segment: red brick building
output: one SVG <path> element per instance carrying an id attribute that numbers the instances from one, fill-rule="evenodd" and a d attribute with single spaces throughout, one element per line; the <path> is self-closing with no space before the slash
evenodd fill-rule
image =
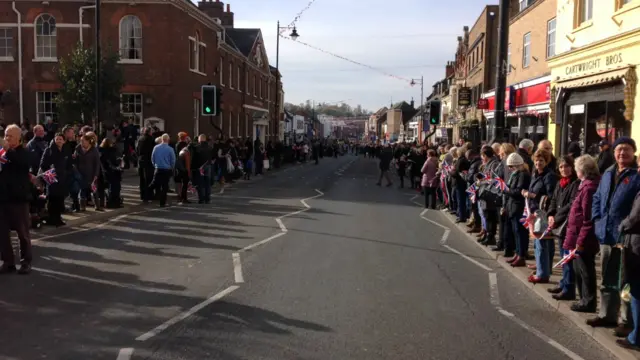
<path id="1" fill-rule="evenodd" d="M 222 2 L 210 0 L 201 1 L 197 6 L 187 0 L 103 0 L 101 10 L 102 47 L 118 50 L 121 58 L 120 62 L 125 75 L 125 85 L 121 92 L 120 113 L 140 124 L 156 122 L 172 135 L 178 132 L 220 134 L 211 123 L 222 129 L 224 137 L 260 136 L 263 140 L 278 139 L 281 115 L 275 116 L 275 92 L 280 90 L 279 103 L 283 98 L 282 87 L 275 69 L 269 66 L 260 29 L 234 29 L 234 14 Z M 41 123 L 50 115 L 62 124 L 76 119 L 59 119 L 53 99 L 61 85 L 56 78 L 56 66 L 79 42 L 86 46 L 93 46 L 95 7 L 83 0 L 60 0 L 38 1 L 23 0 L 10 2 L 0 2 L 0 92 L 5 93 L 0 120 L 6 123 L 25 121 Z M 200 115 L 200 86 L 209 83 L 223 88 L 223 111 L 221 116 L 212 118 Z M 116 122 L 118 110 L 106 113 L 103 119 L 106 124 Z"/>

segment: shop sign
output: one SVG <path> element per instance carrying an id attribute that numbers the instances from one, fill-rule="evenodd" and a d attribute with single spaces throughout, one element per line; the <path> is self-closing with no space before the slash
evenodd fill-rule
<path id="1" fill-rule="evenodd" d="M 462 107 L 465 106 L 470 106 L 471 104 L 471 89 L 467 87 L 463 87 L 458 90 L 458 106 Z"/>
<path id="2" fill-rule="evenodd" d="M 582 73 L 590 71 L 599 70 L 603 67 L 608 67 L 617 65 L 623 63 L 623 54 L 620 52 L 599 57 L 590 59 L 582 62 L 565 67 L 565 72 L 566 76 L 579 75 Z"/>
<path id="3" fill-rule="evenodd" d="M 523 88 L 513 90 L 507 90 L 505 94 L 505 110 L 510 111 L 514 111 L 518 107 L 538 104 L 547 103 L 550 101 L 550 83 L 546 82 L 543 83 Z M 495 96 L 487 97 L 488 102 L 488 106 L 486 110 L 495 110 Z M 513 101 L 513 106 L 509 106 L 511 101 Z M 509 88 L 513 89 L 513 87 Z"/>
<path id="4" fill-rule="evenodd" d="M 478 109 L 481 110 L 485 110 L 489 108 L 489 103 L 488 99 L 480 98 L 482 99 L 478 99 L 477 106 Z"/>
<path id="5" fill-rule="evenodd" d="M 516 106 L 516 93 L 515 89 L 511 86 L 512 87 L 508 87 L 505 93 L 505 100 L 504 107 L 506 111 L 514 111 Z"/>

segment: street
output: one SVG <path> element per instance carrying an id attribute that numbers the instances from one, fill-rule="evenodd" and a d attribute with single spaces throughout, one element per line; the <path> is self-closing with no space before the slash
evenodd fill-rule
<path id="1" fill-rule="evenodd" d="M 550 359 L 613 359 L 612 355 L 516 280 L 474 245 L 440 211 L 423 211 L 415 191 L 375 186 L 379 169 L 376 160 L 345 156 L 292 167 L 251 182 L 240 182 L 215 195 L 210 205 L 191 204 L 162 209 L 151 207 L 104 222 L 86 224 L 77 229 L 66 229 L 60 235 L 34 240 L 34 272 L 28 276 L 3 276 L 2 314 L 0 359 L 110 359 L 198 360 L 205 359 Z"/>

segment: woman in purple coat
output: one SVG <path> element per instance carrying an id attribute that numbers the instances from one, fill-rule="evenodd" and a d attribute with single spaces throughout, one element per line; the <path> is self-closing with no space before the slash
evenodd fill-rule
<path id="1" fill-rule="evenodd" d="M 577 302 L 572 305 L 571 310 L 578 312 L 595 312 L 597 304 L 596 293 L 597 289 L 596 276 L 595 258 L 599 251 L 599 242 L 596 236 L 592 216 L 592 205 L 593 197 L 598 188 L 600 175 L 595 159 L 588 155 L 584 155 L 577 158 L 575 162 L 575 169 L 578 177 L 581 181 L 578 191 L 570 211 L 566 228 L 566 235 L 563 245 L 564 250 L 575 251 L 576 257 L 574 261 L 575 279 L 580 298 Z"/>

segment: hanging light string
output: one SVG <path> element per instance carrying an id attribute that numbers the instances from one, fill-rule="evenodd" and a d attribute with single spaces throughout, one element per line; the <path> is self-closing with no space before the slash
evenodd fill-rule
<path id="1" fill-rule="evenodd" d="M 303 45 L 326 54 L 348 62 L 352 63 L 356 65 L 361 66 L 380 73 L 389 77 L 406 82 L 411 84 L 411 79 L 407 79 L 387 72 L 378 68 L 349 59 L 345 57 L 328 51 L 298 40 L 294 40 L 286 36 L 280 35 L 284 38 Z"/>
<path id="2" fill-rule="evenodd" d="M 312 5 L 316 0 L 310 0 L 306 6 L 296 15 L 291 23 L 287 26 L 280 29 L 280 33 L 281 35 L 288 29 L 293 28 L 300 19 L 303 13 L 307 11 Z"/>

